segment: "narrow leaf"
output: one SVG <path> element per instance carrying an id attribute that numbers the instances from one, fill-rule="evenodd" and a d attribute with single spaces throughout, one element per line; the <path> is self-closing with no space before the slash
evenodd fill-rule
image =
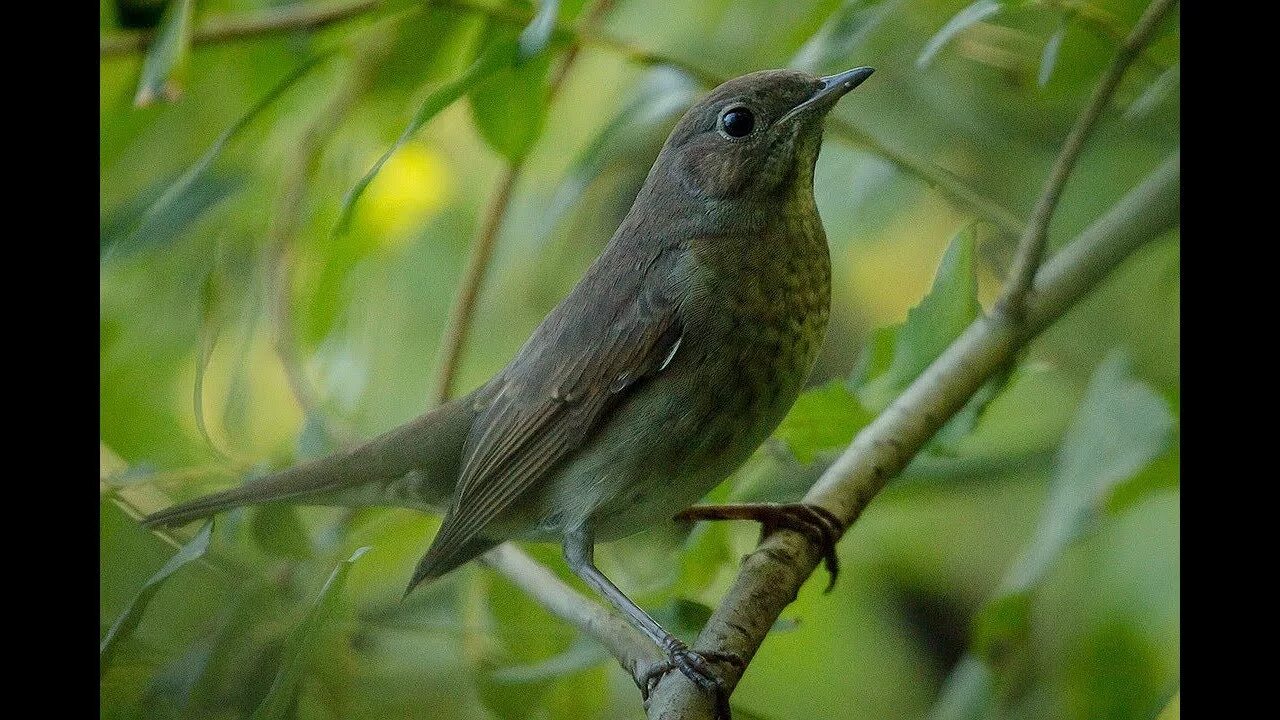
<path id="1" fill-rule="evenodd" d="M 209 271 L 202 286 L 201 301 L 201 310 L 202 320 L 197 351 L 197 361 L 192 396 L 193 411 L 197 430 L 210 450 L 224 460 L 230 459 L 217 445 L 212 438 L 207 427 L 203 398 L 205 374 L 218 340 L 222 323 L 222 289 L 218 270 L 215 266 Z"/>
<path id="2" fill-rule="evenodd" d="M 1180 83 L 1180 64 L 1174 64 L 1159 75 L 1125 111 L 1123 118 L 1126 122 L 1132 122 L 1143 118 L 1150 114 Z"/>
<path id="3" fill-rule="evenodd" d="M 978 0 L 955 14 L 928 42 L 918 58 L 916 64 L 919 69 L 924 69 L 929 65 L 937 53 L 953 38 L 964 30 L 997 13 L 1002 8 L 1002 3 L 997 0 Z"/>
<path id="4" fill-rule="evenodd" d="M 219 136 L 203 155 L 176 180 L 144 211 L 128 233 L 121 233 L 125 237 L 131 237 L 184 199 L 196 183 L 204 174 L 233 137 L 240 133 L 256 117 L 297 82 L 325 60 L 334 55 L 334 50 L 311 56 L 292 71 Z M 103 261 L 110 259 L 118 242 L 103 251 Z"/>
<path id="5" fill-rule="evenodd" d="M 175 101 L 181 94 L 191 40 L 194 0 L 172 0 L 162 18 L 158 32 L 147 51 L 143 64 L 138 88 L 134 101 L 136 107 L 145 107 L 153 103 L 158 96 L 169 101 Z"/>
<path id="6" fill-rule="evenodd" d="M 572 207 L 576 207 L 589 187 L 609 170 L 624 163 L 633 162 L 632 153 L 665 139 L 668 129 L 665 124 L 686 111 L 698 94 L 698 85 L 688 75 L 673 68 L 660 66 L 654 68 L 638 85 L 632 95 L 577 157 L 551 199 L 542 230 L 544 237 L 551 233 Z"/>
<path id="7" fill-rule="evenodd" d="M 1070 12 L 1062 16 L 1056 29 L 1046 43 L 1042 52 L 1038 78 L 1038 84 L 1042 87 L 1047 84 L 1055 67 L 1059 52 L 1069 23 L 1072 16 Z"/>
<path id="8" fill-rule="evenodd" d="M 1119 351 L 1111 353 L 1097 368 L 1059 452 L 1056 469 L 1042 516 L 1031 541 L 1006 574 L 996 594 L 980 612 L 976 620 L 974 650 L 990 662 L 1000 659 L 1028 632 L 1031 593 L 1042 582 L 1063 552 L 1086 533 L 1094 520 L 1105 512 L 1106 499 L 1115 487 L 1132 477 L 1164 452 L 1172 437 L 1173 419 L 1165 399 L 1144 382 L 1134 377 L 1128 357 Z"/>
<path id="9" fill-rule="evenodd" d="M 342 595 L 351 567 L 370 547 L 365 546 L 358 549 L 346 560 L 338 564 L 325 583 L 316 602 L 303 621 L 287 639 L 281 655 L 281 663 L 273 683 L 266 696 L 252 715 L 253 720 L 285 720 L 291 716 L 291 710 L 296 700 L 300 682 L 314 655 L 323 628 L 335 615 L 341 603 Z"/>
<path id="10" fill-rule="evenodd" d="M 817 74 L 830 69 L 841 69 L 847 65 L 847 60 L 859 49 L 874 30 L 895 10 L 903 4 L 903 0 L 847 0 L 831 13 L 823 24 L 800 48 L 789 63 L 789 67 Z"/>
<path id="11" fill-rule="evenodd" d="M 549 43 L 555 26 L 560 4 L 559 0 L 540 0 L 538 11 L 530 22 L 519 34 L 517 63 L 522 63 L 526 60 L 542 52 Z"/>
<path id="12" fill-rule="evenodd" d="M 187 543 L 158 571 L 146 581 L 138 592 L 114 623 L 100 643 L 100 673 L 105 672 L 121 640 L 128 637 L 138 625 L 147 606 L 164 581 L 184 566 L 201 557 L 208 551 L 213 531 L 213 519 L 206 523 L 192 540 Z"/>
<path id="13" fill-rule="evenodd" d="M 432 92 L 424 101 L 408 125 L 393 144 L 383 154 L 347 194 L 342 203 L 334 235 L 344 235 L 349 228 L 356 203 L 391 156 L 408 142 L 425 124 L 484 80 L 513 61 L 515 49 L 511 42 L 494 42 L 485 47 L 473 63 L 463 74 Z"/>

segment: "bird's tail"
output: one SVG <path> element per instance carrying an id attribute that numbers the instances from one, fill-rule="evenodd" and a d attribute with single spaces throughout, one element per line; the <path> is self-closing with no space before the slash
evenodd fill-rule
<path id="1" fill-rule="evenodd" d="M 441 406 L 409 422 L 363 444 L 327 457 L 297 465 L 240 486 L 179 504 L 146 517 L 142 522 L 147 527 L 176 526 L 239 506 L 274 503 L 328 505 L 407 505 L 417 507 L 443 507 L 452 495 L 459 469 L 463 447 L 475 413 L 474 393 Z"/>

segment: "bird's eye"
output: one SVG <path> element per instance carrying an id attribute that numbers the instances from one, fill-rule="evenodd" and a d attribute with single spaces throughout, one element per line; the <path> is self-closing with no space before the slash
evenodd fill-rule
<path id="1" fill-rule="evenodd" d="M 743 107 L 735 107 L 724 113 L 721 119 L 721 126 L 724 133 L 728 136 L 734 138 L 742 138 L 751 133 L 755 125 L 755 118 L 751 111 Z"/>

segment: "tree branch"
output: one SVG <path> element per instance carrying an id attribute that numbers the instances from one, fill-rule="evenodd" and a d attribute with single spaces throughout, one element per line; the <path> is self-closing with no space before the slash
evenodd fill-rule
<path id="1" fill-rule="evenodd" d="M 381 4 L 379 0 L 349 0 L 317 6 L 302 2 L 282 7 L 237 14 L 215 16 L 204 21 L 193 33 L 192 44 L 197 45 L 229 42 L 277 32 L 311 30 L 359 16 L 376 8 Z M 100 38 L 100 58 L 106 58 L 141 52 L 149 45 L 155 34 L 151 29 L 115 32 Z"/>
<path id="2" fill-rule="evenodd" d="M 1027 294 L 1043 255 L 1049 226 L 1065 186 L 1090 135 L 1128 68 L 1149 42 L 1159 24 L 1177 0 L 1155 0 L 1147 8 L 1119 50 L 1066 139 L 1047 179 L 1018 246 L 1004 289 L 995 307 L 995 313 L 1008 313 L 1016 319 L 1023 311 Z"/>
<path id="3" fill-rule="evenodd" d="M 1177 225 L 1179 205 L 1179 155 L 1175 152 L 1141 184 L 1061 251 L 1037 274 L 1021 323 L 1012 323 L 1006 315 L 980 318 L 871 424 L 864 428 L 803 499 L 826 508 L 851 525 L 885 484 L 900 472 L 949 418 L 959 411 L 984 382 L 1039 333 L 1067 312 L 1134 251 Z M 769 536 L 745 560 L 731 588 L 698 637 L 696 650 L 733 652 L 750 661 L 781 612 L 792 601 L 821 558 L 818 550 L 803 535 L 781 530 Z M 648 717 L 665 720 L 711 717 L 712 709 L 706 696 L 676 674 L 667 674 L 652 694 Z M 737 668 L 721 665 L 728 688 L 735 687 L 742 674 Z"/>

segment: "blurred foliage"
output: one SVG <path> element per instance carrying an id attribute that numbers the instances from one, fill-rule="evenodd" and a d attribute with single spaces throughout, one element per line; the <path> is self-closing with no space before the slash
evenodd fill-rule
<path id="1" fill-rule="evenodd" d="M 367 437 L 413 417 L 425 407 L 446 317 L 487 197 L 508 162 L 524 162 L 477 311 L 457 386 L 470 389 L 499 369 L 578 278 L 616 228 L 671 126 L 712 76 L 790 65 L 821 74 L 871 64 L 878 73 L 837 108 L 838 117 L 924 169 L 959 180 L 981 197 L 1024 217 L 1077 112 L 1145 4 L 1139 0 L 805 0 L 615 1 L 594 29 L 574 31 L 595 3 L 503 0 L 100 2 L 103 41 L 143 26 L 158 38 L 142 52 L 104 53 L 100 79 L 101 717 L 106 718 L 641 718 L 636 687 L 602 650 L 485 568 L 468 567 L 400 602 L 400 591 L 440 520 L 408 510 L 263 509 L 227 512 L 215 526 L 162 537 L 139 528 L 135 515 L 331 449 L 322 419 Z M 783 616 L 732 700 L 740 718 L 1176 718 L 1179 665 L 1179 242 L 1175 233 L 1144 248 L 974 399 L 866 512 L 841 544 L 842 583 L 828 596 L 814 579 Z M 815 182 L 833 259 L 833 319 L 813 383 L 771 441 L 707 500 L 795 500 L 843 446 L 995 297 L 1014 241 L 882 154 L 828 137 Z M 1133 66 L 1074 173 L 1050 232 L 1054 248 L 1096 218 L 1178 145 L 1179 30 L 1173 19 Z M 659 527 L 599 549 L 600 566 L 678 635 L 694 636 L 759 533 L 749 522 Z M 201 39 L 210 18 L 352 7 L 336 21 L 214 44 Z M 271 304 L 283 299 L 301 379 L 313 390 L 315 407 L 301 407 L 277 350 Z M 548 102 L 548 78 L 578 33 L 585 42 L 560 91 Z M 528 550 L 568 579 L 557 547 L 531 544 Z M 283 235 L 292 282 L 282 285 L 272 268 Z M 297 197 L 283 197 L 292 177 L 302 179 Z"/>

